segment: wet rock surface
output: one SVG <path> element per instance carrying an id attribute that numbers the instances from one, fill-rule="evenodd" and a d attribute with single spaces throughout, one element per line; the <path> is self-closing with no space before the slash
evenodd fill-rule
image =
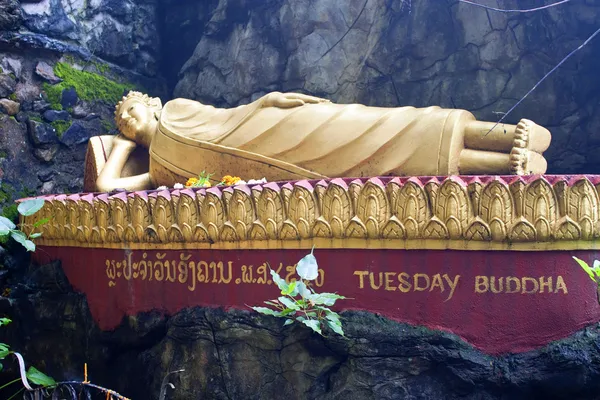
<path id="1" fill-rule="evenodd" d="M 199 307 L 184 310 L 171 317 L 150 313 L 125 318 L 120 327 L 111 332 L 99 332 L 89 313 L 85 296 L 72 290 L 58 263 L 25 269 L 26 259 L 22 253 L 11 251 L 2 254 L 3 264 L 9 272 L 0 276 L 0 285 L 11 290 L 9 297 L 0 297 L 0 313 L 14 319 L 13 324 L 0 331 L 0 340 L 23 352 L 28 362 L 41 368 L 58 379 L 82 379 L 82 364 L 87 361 L 93 382 L 110 387 L 133 399 L 157 399 L 164 376 L 171 371 L 186 369 L 170 378 L 176 389 L 169 391 L 168 399 L 514 399 L 597 399 L 600 388 L 600 327 L 590 327 L 542 349 L 521 354 L 494 357 L 483 354 L 451 334 L 400 324 L 366 312 L 343 312 L 346 338 L 331 335 L 323 338 L 300 326 L 283 327 L 283 321 L 243 310 L 229 310 Z"/>

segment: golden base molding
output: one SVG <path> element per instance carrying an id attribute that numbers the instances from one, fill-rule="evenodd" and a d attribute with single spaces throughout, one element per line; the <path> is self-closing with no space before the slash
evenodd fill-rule
<path id="1" fill-rule="evenodd" d="M 107 248 L 158 249 L 264 249 L 307 248 L 313 245 L 324 248 L 503 250 L 589 250 L 600 248 L 599 194 L 600 176 L 548 176 L 383 177 L 268 183 L 263 185 L 183 189 L 175 190 L 59 195 L 46 196 L 43 210 L 31 217 L 21 218 L 22 229 L 29 231 L 36 220 L 48 217 L 52 220 L 43 227 L 43 235 L 38 241 L 38 245 Z"/>

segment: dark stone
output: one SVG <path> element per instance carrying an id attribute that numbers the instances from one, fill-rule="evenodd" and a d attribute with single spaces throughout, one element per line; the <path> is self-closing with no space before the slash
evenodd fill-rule
<path id="1" fill-rule="evenodd" d="M 33 155 L 39 160 L 44 162 L 48 162 L 52 161 L 55 157 L 59 149 L 57 143 L 52 145 L 44 145 L 35 149 Z"/>
<path id="2" fill-rule="evenodd" d="M 54 175 L 54 171 L 52 170 L 43 170 L 38 173 L 38 178 L 43 182 L 47 182 L 51 180 Z"/>
<path id="3" fill-rule="evenodd" d="M 68 17 L 61 4 L 60 0 L 50 0 L 50 10 L 49 14 L 38 15 L 36 14 L 25 14 L 24 24 L 30 31 L 41 33 L 50 37 L 54 37 L 64 39 L 75 39 L 76 35 L 75 34 L 77 27 Z"/>
<path id="4" fill-rule="evenodd" d="M 29 117 L 27 113 L 20 111 L 22 112 L 17 113 L 17 114 L 15 117 L 15 119 L 19 122 L 27 122 L 29 119 Z"/>
<path id="5" fill-rule="evenodd" d="M 42 100 L 38 100 L 40 101 L 34 101 L 33 104 L 33 111 L 40 113 L 42 113 L 50 108 L 50 103 L 47 103 L 49 102 Z"/>
<path id="6" fill-rule="evenodd" d="M 66 121 L 70 119 L 70 114 L 66 111 L 48 110 L 43 113 L 43 115 L 44 119 L 49 122 L 53 122 L 59 120 Z"/>
<path id="7" fill-rule="evenodd" d="M 37 146 L 48 144 L 52 144 L 57 142 L 56 132 L 54 128 L 48 124 L 29 119 L 28 126 L 29 136 L 33 144 Z"/>
<path id="8" fill-rule="evenodd" d="M 5 74 L 0 74 L 0 97 L 2 97 L 6 98 L 16 90 L 17 84 L 16 80 L 9 75 Z"/>
<path id="9" fill-rule="evenodd" d="M 61 142 L 67 146 L 71 146 L 84 143 L 90 138 L 89 133 L 86 128 L 79 123 L 75 122 L 65 131 L 60 139 Z"/>
<path id="10" fill-rule="evenodd" d="M 44 80 L 52 84 L 61 83 L 62 79 L 56 76 L 53 69 L 50 65 L 42 61 L 37 64 L 35 69 L 35 73 Z"/>
<path id="11" fill-rule="evenodd" d="M 106 12 L 112 16 L 117 18 L 122 22 L 128 24 L 132 22 L 133 18 L 133 11 L 134 7 L 130 0 L 104 0 L 100 6 L 100 11 Z"/>
<path id="12" fill-rule="evenodd" d="M 17 30 L 21 24 L 23 18 L 20 6 L 18 0 L 2 0 L 0 3 L 0 31 L 5 30 Z"/>
<path id="13" fill-rule="evenodd" d="M 65 109 L 74 107 L 77 103 L 78 97 L 76 90 L 73 88 L 67 88 L 62 91 L 61 102 L 62 107 Z"/>
<path id="14" fill-rule="evenodd" d="M 101 116 L 97 114 L 93 113 L 86 115 L 84 119 L 86 121 L 91 121 L 95 119 L 101 118 Z"/>

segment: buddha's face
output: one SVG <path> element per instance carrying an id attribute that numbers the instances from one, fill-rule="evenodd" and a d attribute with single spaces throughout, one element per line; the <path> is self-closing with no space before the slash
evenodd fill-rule
<path id="1" fill-rule="evenodd" d="M 148 147 L 156 129 L 157 116 L 161 108 L 160 99 L 153 99 L 134 97 L 127 98 L 118 106 L 116 114 L 116 122 L 119 129 L 123 135 L 141 145 Z"/>

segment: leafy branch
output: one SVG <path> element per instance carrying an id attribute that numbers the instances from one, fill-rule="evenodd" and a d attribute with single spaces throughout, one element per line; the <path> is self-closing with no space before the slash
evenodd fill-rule
<path id="1" fill-rule="evenodd" d="M 335 293 L 316 293 L 309 284 L 318 277 L 318 264 L 313 254 L 314 246 L 311 253 L 302 258 L 298 263 L 296 271 L 300 279 L 288 283 L 271 268 L 270 272 L 273 280 L 281 291 L 281 296 L 276 299 L 263 302 L 272 307 L 250 307 L 261 314 L 285 318 L 284 326 L 291 324 L 295 321 L 302 323 L 321 335 L 323 324 L 327 324 L 335 333 L 344 336 L 340 315 L 328 308 L 334 305 L 337 300 L 347 298 Z"/>
<path id="2" fill-rule="evenodd" d="M 34 223 L 32 232 L 27 234 L 17 228 L 17 226 L 9 219 L 3 216 L 0 216 L 0 236 L 9 236 L 14 240 L 19 243 L 31 252 L 35 251 L 36 247 L 33 240 L 40 237 L 43 234 L 34 230 L 49 222 L 49 218 L 45 218 Z M 27 217 L 37 213 L 44 205 L 44 199 L 37 198 L 23 201 L 18 205 L 17 209 L 20 215 Z"/>

